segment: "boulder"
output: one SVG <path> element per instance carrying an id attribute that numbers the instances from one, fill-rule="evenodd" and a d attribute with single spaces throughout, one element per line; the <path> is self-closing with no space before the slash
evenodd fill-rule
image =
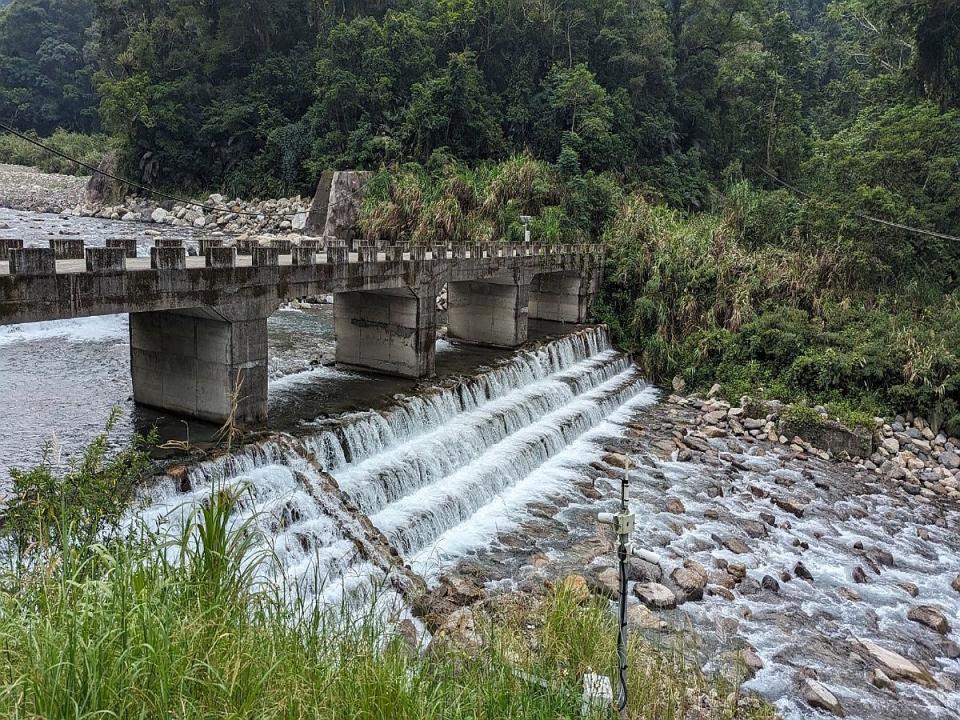
<path id="1" fill-rule="evenodd" d="M 772 496 L 770 499 L 772 503 L 782 510 L 792 514 L 799 518 L 803 516 L 806 505 L 797 499 L 778 496 Z"/>
<path id="2" fill-rule="evenodd" d="M 627 608 L 627 622 L 629 627 L 644 630 L 664 630 L 669 627 L 668 623 L 662 620 L 643 604 L 630 604 Z"/>
<path id="3" fill-rule="evenodd" d="M 150 216 L 152 222 L 157 223 L 162 223 L 167 222 L 170 216 L 170 213 L 164 209 L 159 207 L 154 209 Z"/>
<path id="4" fill-rule="evenodd" d="M 586 578 L 581 575 L 568 575 L 561 579 L 558 587 L 563 592 L 567 592 L 579 602 L 586 602 L 590 596 L 590 590 Z"/>
<path id="5" fill-rule="evenodd" d="M 895 683 L 880 669 L 872 669 L 868 675 L 868 680 L 871 684 L 880 689 L 887 689 L 891 690 L 895 689 Z"/>
<path id="6" fill-rule="evenodd" d="M 907 680 L 930 687 L 936 687 L 936 683 L 928 671 L 919 664 L 883 647 L 868 639 L 858 638 L 856 642 L 867 657 L 877 663 L 890 679 L 896 680 L 900 679 Z"/>
<path id="7" fill-rule="evenodd" d="M 676 587 L 682 592 L 684 600 L 698 600 L 702 599 L 707 580 L 706 572 L 701 573 L 689 567 L 680 567 L 673 570 L 670 575 L 670 578 Z"/>
<path id="8" fill-rule="evenodd" d="M 685 507 L 682 502 L 676 498 L 669 498 L 666 503 L 665 508 L 666 511 L 673 514 L 681 514 L 685 513 Z"/>
<path id="9" fill-rule="evenodd" d="M 833 693 L 819 681 L 809 678 L 805 678 L 803 682 L 802 691 L 804 700 L 810 705 L 815 708 L 827 711 L 836 716 L 843 717 L 844 713 L 842 706 Z"/>
<path id="10" fill-rule="evenodd" d="M 657 564 L 648 561 L 641 558 L 633 557 L 627 561 L 627 574 L 628 580 L 636 582 L 647 582 L 658 583 L 662 580 L 663 574 L 662 568 Z"/>
<path id="11" fill-rule="evenodd" d="M 632 468 L 633 464 L 628 456 L 620 453 L 608 453 L 603 458 L 603 462 L 614 467 L 622 469 L 627 469 Z"/>
<path id="12" fill-rule="evenodd" d="M 462 608 L 452 613 L 444 620 L 434 636 L 431 648 L 438 644 L 446 649 L 450 649 L 472 655 L 479 651 L 483 646 L 483 637 L 477 632 L 474 614 L 470 608 Z"/>
<path id="13" fill-rule="evenodd" d="M 722 544 L 726 549 L 735 554 L 747 554 L 751 552 L 749 547 L 744 542 L 737 538 L 733 537 L 722 538 Z"/>
<path id="14" fill-rule="evenodd" d="M 646 606 L 653 609 L 668 609 L 675 608 L 677 604 L 677 598 L 671 590 L 662 584 L 649 582 L 651 583 L 636 583 L 633 588 L 634 595 Z"/>
<path id="15" fill-rule="evenodd" d="M 611 567 L 606 567 L 594 571 L 588 574 L 586 578 L 588 588 L 595 594 L 618 601 L 620 597 L 619 572 L 618 569 Z"/>
<path id="16" fill-rule="evenodd" d="M 942 635 L 947 635 L 950 631 L 950 626 L 945 616 L 942 611 L 935 607 L 927 605 L 920 605 L 912 608 L 908 611 L 907 617 L 911 620 L 927 627 Z"/>

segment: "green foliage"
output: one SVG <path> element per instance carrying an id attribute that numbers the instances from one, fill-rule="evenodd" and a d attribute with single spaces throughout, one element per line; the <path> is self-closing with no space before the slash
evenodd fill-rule
<path id="1" fill-rule="evenodd" d="M 100 538 L 103 533 L 115 528 L 128 505 L 135 487 L 148 467 L 149 458 L 145 449 L 152 439 L 138 437 L 119 451 L 111 452 L 109 435 L 119 414 L 117 409 L 109 419 L 105 429 L 85 450 L 82 456 L 63 470 L 57 468 L 51 455 L 52 448 L 46 447 L 42 464 L 28 470 L 11 468 L 12 492 L 4 510 L 2 530 L 16 550 L 18 559 L 37 554 L 41 556 L 71 548 L 87 547 Z"/>
<path id="2" fill-rule="evenodd" d="M 52 154 L 12 134 L 0 134 L 0 163 L 4 163 L 36 167 L 46 172 L 76 175 L 88 175 L 89 171 L 81 166 Z M 111 148 L 111 140 L 105 134 L 87 135 L 58 129 L 49 138 L 42 138 L 43 143 L 67 155 L 78 159 L 94 167 L 98 166 L 103 156 Z"/>
<path id="3" fill-rule="evenodd" d="M 816 410 L 802 402 L 798 402 L 787 406 L 781 414 L 781 419 L 785 426 L 791 433 L 799 435 L 802 437 L 808 433 L 817 429 L 824 425 L 824 419 Z"/>
<path id="4" fill-rule="evenodd" d="M 92 79 L 93 72 L 92 55 L 87 45 L 86 33 L 92 21 L 92 8 L 89 0 L 18 0 L 0 9 L 0 98 L 0 118 L 22 129 L 31 129 L 42 135 L 48 135 L 59 128 L 82 132 L 95 131 L 99 125 Z"/>

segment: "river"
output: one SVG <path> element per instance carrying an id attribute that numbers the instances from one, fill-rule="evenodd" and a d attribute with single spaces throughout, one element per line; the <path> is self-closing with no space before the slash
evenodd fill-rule
<path id="1" fill-rule="evenodd" d="M 906 720 L 958 718 L 960 597 L 949 585 L 960 572 L 960 514 L 954 506 L 916 503 L 846 466 L 797 455 L 776 444 L 724 438 L 698 439 L 699 451 L 680 457 L 676 443 L 696 436 L 696 413 L 649 385 L 629 359 L 612 347 L 605 329 L 534 326 L 530 344 L 517 351 L 481 350 L 438 341 L 437 378 L 425 383 L 337 370 L 328 364 L 334 347 L 331 305 L 283 308 L 269 319 L 271 435 L 225 456 L 187 464 L 142 492 L 129 519 L 172 534 L 215 491 L 230 486 L 246 493 L 233 522 L 256 522 L 274 559 L 260 571 L 300 599 L 326 606 L 385 597 L 400 608 L 412 577 L 433 585 L 446 576 L 474 577 L 489 593 L 521 588 L 575 572 L 593 578 L 614 562 L 608 530 L 596 524 L 596 512 L 615 504 L 617 471 L 605 463 L 611 449 L 630 455 L 635 464 L 633 509 L 637 514 L 636 545 L 659 554 L 665 583 L 674 569 L 694 560 L 710 574 L 708 589 L 721 587 L 729 564 L 743 564 L 745 577 L 729 589 L 657 614 L 666 629 L 642 630 L 665 641 L 696 631 L 688 650 L 712 671 L 726 652 L 751 646 L 764 666 L 746 685 L 767 698 L 790 720 L 819 716 L 799 695 L 801 678 L 816 676 L 836 694 L 849 717 L 879 720 L 895 715 Z M 114 405 L 123 409 L 115 440 L 157 424 L 163 437 L 203 444 L 215 428 L 136 408 L 130 399 L 127 321 L 123 315 L 0 328 L 0 469 L 36 463 L 48 442 L 57 462 L 66 463 L 96 434 Z M 58 234 L 82 235 L 91 246 L 109 237 L 138 236 L 143 253 L 152 242 L 143 225 L 0 210 L 0 225 L 35 246 Z M 867 638 L 925 664 L 937 679 L 936 689 L 899 681 L 895 691 L 877 689 L 866 680 L 870 665 L 853 650 L 856 638 Z M 905 619 L 910 608 L 923 601 L 944 611 L 952 628 L 944 637 Z M 781 493 L 806 499 L 802 518 L 786 513 L 769 499 Z M 854 585 L 851 575 L 858 564 L 867 566 L 868 583 Z M 197 231 L 163 228 L 195 243 Z M 796 577 L 798 561 L 811 570 L 810 581 Z M 872 561 L 881 550 L 889 552 L 892 565 Z M 747 550 L 731 551 L 730 538 L 742 540 Z M 777 589 L 759 583 L 768 576 L 778 579 Z M 906 582 L 916 585 L 917 599 L 903 589 Z"/>

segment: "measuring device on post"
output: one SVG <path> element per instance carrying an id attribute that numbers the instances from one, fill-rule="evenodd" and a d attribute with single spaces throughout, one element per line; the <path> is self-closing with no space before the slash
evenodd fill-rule
<path id="1" fill-rule="evenodd" d="M 628 694 L 627 685 L 627 645 L 628 631 L 626 615 L 627 605 L 627 561 L 634 551 L 630 540 L 635 526 L 635 517 L 629 507 L 630 463 L 626 462 L 621 480 L 620 504 L 619 513 L 598 513 L 598 521 L 602 523 L 612 525 L 617 536 L 617 552 L 619 567 L 619 600 L 618 617 L 619 621 L 618 640 L 618 661 L 619 689 L 617 699 L 617 709 L 621 718 L 626 718 Z"/>

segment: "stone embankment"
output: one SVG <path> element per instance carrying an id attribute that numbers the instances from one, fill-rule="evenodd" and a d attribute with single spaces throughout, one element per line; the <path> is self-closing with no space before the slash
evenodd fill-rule
<path id="1" fill-rule="evenodd" d="M 226 198 L 218 193 L 196 199 L 197 205 L 133 196 L 126 197 L 122 202 L 110 204 L 89 201 L 87 191 L 89 178 L 48 173 L 24 166 L 0 165 L 0 206 L 20 210 L 117 220 L 144 222 L 163 226 L 188 227 L 232 234 L 282 234 L 302 232 L 306 226 L 311 199 L 299 197 L 250 201 Z"/>
<path id="2" fill-rule="evenodd" d="M 887 422 L 882 418 L 874 418 L 875 428 L 871 429 L 848 429 L 821 407 L 812 408 L 820 419 L 801 429 L 791 427 L 788 408 L 777 401 L 759 403 L 744 397 L 738 406 L 710 396 L 705 399 L 692 396 L 676 400 L 700 410 L 698 422 L 706 437 L 745 436 L 761 438 L 787 446 L 794 452 L 806 452 L 826 460 L 850 460 L 858 467 L 899 483 L 904 491 L 925 502 L 937 497 L 960 500 L 960 438 L 934 431 L 925 419 L 917 417 L 908 420 L 901 415 Z"/>

